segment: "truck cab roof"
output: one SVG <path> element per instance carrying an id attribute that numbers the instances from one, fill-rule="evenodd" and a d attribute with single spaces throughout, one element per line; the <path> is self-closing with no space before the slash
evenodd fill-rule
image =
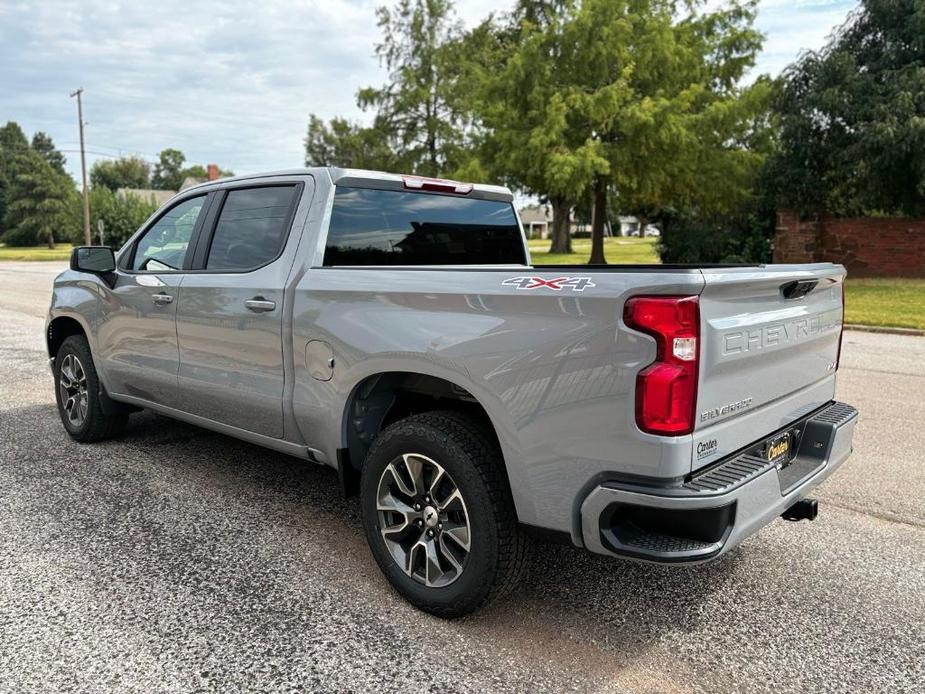
<path id="1" fill-rule="evenodd" d="M 309 167 L 282 170 L 237 176 L 204 182 L 188 189 L 193 190 L 220 183 L 254 180 L 276 177 L 307 175 L 326 175 L 334 185 L 340 186 L 399 190 L 404 189 L 413 191 L 463 195 L 467 197 L 512 202 L 513 194 L 507 187 L 478 183 L 463 183 L 441 179 L 360 169 L 333 167 Z M 444 187 L 445 190 L 423 188 L 415 182 L 422 182 L 426 185 L 433 184 Z M 454 191 L 451 184 L 459 184 L 461 191 Z"/>

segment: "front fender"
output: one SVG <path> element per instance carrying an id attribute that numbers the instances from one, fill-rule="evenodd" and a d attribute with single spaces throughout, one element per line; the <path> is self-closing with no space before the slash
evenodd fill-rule
<path id="1" fill-rule="evenodd" d="M 97 351 L 96 336 L 99 323 L 101 319 L 101 301 L 106 299 L 107 289 L 100 279 L 92 275 L 70 271 L 65 271 L 55 279 L 45 330 L 46 347 L 49 351 L 49 357 L 53 359 L 55 355 L 51 353 L 49 341 L 49 330 L 56 319 L 67 318 L 75 320 L 81 327 L 91 348 L 91 353 L 95 355 Z M 96 363 L 97 371 L 100 372 L 100 364 Z"/>

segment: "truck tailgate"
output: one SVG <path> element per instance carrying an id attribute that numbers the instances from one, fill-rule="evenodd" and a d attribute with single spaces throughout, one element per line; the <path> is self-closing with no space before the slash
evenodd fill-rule
<path id="1" fill-rule="evenodd" d="M 842 284 L 845 274 L 844 267 L 825 263 L 814 265 L 784 265 L 704 271 L 705 285 L 700 300 L 701 326 L 701 348 L 692 469 L 696 469 L 789 423 L 834 396 L 834 380 L 842 322 Z"/>

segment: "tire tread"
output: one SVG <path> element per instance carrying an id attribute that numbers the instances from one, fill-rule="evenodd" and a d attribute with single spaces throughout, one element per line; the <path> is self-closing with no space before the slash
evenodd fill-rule
<path id="1" fill-rule="evenodd" d="M 444 617 L 456 617 L 476 611 L 511 593 L 522 579 L 528 563 L 529 539 L 520 531 L 507 478 L 500 466 L 503 460 L 501 451 L 493 437 L 477 419 L 463 413 L 448 410 L 420 413 L 394 423 L 377 437 L 368 453 L 370 457 L 393 437 L 410 435 L 432 440 L 440 445 L 446 445 L 445 439 L 449 439 L 464 452 L 488 491 L 498 535 L 497 566 L 494 575 L 487 575 L 474 594 L 483 597 L 473 604 L 459 604 L 449 607 L 441 603 L 429 603 L 420 606 L 428 612 Z"/>
<path id="2" fill-rule="evenodd" d="M 59 349 L 56 359 L 56 365 L 60 365 L 65 350 L 69 349 L 78 355 L 87 377 L 88 385 L 88 425 L 82 432 L 74 433 L 65 424 L 65 429 L 72 438 L 81 443 L 91 443 L 117 437 L 124 431 L 128 421 L 128 413 L 122 413 L 107 415 L 103 413 L 99 394 L 100 382 L 87 340 L 83 335 L 72 335 L 66 338 Z M 56 400 L 59 404 L 59 413 L 64 421 L 64 416 L 61 411 L 56 371 L 55 387 L 56 391 Z M 92 383 L 93 391 L 89 392 Z"/>

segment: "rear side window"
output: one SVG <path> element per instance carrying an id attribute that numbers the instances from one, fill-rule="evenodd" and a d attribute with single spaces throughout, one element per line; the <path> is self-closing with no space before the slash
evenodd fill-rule
<path id="1" fill-rule="evenodd" d="M 511 203 L 422 193 L 339 187 L 336 191 L 324 258 L 324 266 L 347 265 L 454 265 L 477 264 L 525 264 L 525 254 L 521 235 Z"/>
<path id="2" fill-rule="evenodd" d="M 291 209 L 296 189 L 294 185 L 232 190 L 228 192 L 219 215 L 205 267 L 211 270 L 250 270 L 266 264 L 278 257 L 285 242 Z"/>

